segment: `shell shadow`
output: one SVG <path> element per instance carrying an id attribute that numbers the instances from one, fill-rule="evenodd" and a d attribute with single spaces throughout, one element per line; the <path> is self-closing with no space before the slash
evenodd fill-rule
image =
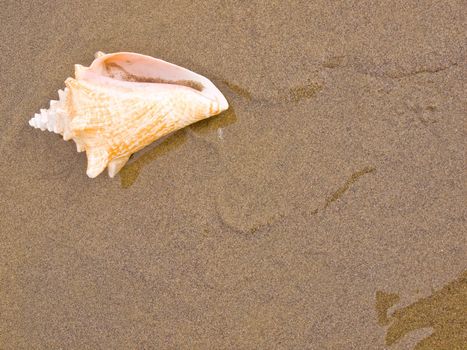
<path id="1" fill-rule="evenodd" d="M 189 126 L 190 130 L 196 133 L 206 134 L 217 131 L 219 128 L 223 128 L 229 125 L 236 123 L 237 119 L 236 114 L 232 105 L 229 108 L 229 109 L 218 115 L 210 118 L 205 119 Z"/>
<path id="2" fill-rule="evenodd" d="M 178 148 L 186 142 L 187 138 L 187 129 L 184 128 L 157 141 L 147 148 L 136 153 L 130 158 L 130 162 L 123 167 L 119 173 L 120 177 L 121 187 L 126 189 L 133 185 L 145 166 L 171 151 Z M 219 128 L 225 127 L 236 122 L 237 119 L 232 106 L 228 110 L 214 117 L 209 118 L 188 126 L 191 130 L 197 133 L 206 134 L 215 131 Z"/>
<path id="3" fill-rule="evenodd" d="M 130 162 L 123 167 L 119 173 L 122 188 L 128 188 L 134 184 L 140 173 L 145 166 L 171 151 L 181 146 L 187 139 L 185 130 L 182 129 L 174 133 L 165 137 L 158 142 L 154 143 L 150 149 L 135 154 L 131 157 Z M 131 162 L 131 158 L 135 159 Z"/>

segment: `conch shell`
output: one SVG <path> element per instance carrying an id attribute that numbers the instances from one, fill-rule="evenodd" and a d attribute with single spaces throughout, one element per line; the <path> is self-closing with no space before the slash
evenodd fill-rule
<path id="1" fill-rule="evenodd" d="M 64 140 L 74 139 L 78 152 L 86 151 L 88 163 L 86 174 L 92 178 L 97 176 L 108 166 L 109 177 L 114 177 L 125 164 L 131 155 L 159 138 L 195 122 L 220 113 L 228 108 L 228 103 L 223 95 L 210 80 L 189 70 L 153 57 L 134 53 L 124 52 L 109 54 L 98 52 L 90 67 L 75 65 L 75 78 L 68 77 L 65 81 L 66 89 L 58 91 L 59 99 L 51 101 L 49 109 L 42 109 L 28 122 L 31 126 L 63 135 Z"/>

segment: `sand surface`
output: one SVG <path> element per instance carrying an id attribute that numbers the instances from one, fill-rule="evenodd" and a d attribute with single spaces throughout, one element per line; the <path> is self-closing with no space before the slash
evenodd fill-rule
<path id="1" fill-rule="evenodd" d="M 466 136 L 466 2 L 457 1 L 385 1 L 376 6 L 373 1 L 65 1 L 0 1 L 0 94 L 0 349 L 461 349 L 467 342 L 467 281 L 465 156 Z M 76 62 L 88 66 L 96 52 L 134 51 L 165 59 L 207 76 L 224 92 L 232 108 L 219 116 L 186 128 L 137 154 L 116 178 L 86 178 L 86 157 L 58 135 L 30 128 L 27 121 L 57 95 Z"/>

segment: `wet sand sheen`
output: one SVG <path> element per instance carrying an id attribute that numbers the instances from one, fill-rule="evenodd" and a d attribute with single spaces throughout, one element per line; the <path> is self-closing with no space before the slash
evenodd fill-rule
<path id="1" fill-rule="evenodd" d="M 467 271 L 464 271 L 459 278 L 451 282 L 438 291 L 426 298 L 422 298 L 409 306 L 396 310 L 388 317 L 386 314 L 388 308 L 399 301 L 399 296 L 396 294 L 386 294 L 382 292 L 377 292 L 377 308 L 381 325 L 386 325 L 390 323 L 386 337 L 386 344 L 390 346 L 400 340 L 409 333 L 420 328 L 432 328 L 431 335 L 420 341 L 415 347 L 416 350 L 441 349 L 462 349 L 467 343 L 467 316 L 465 311 L 467 307 Z"/>

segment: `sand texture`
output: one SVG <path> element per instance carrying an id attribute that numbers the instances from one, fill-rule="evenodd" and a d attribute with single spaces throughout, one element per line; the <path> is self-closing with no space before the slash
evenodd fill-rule
<path id="1" fill-rule="evenodd" d="M 0 1 L 0 86 L 0 349 L 277 349 L 344 350 L 461 349 L 467 342 L 466 156 L 467 6 L 465 1 L 109 1 Z M 229 111 L 181 130 L 134 155 L 114 180 L 103 174 L 94 180 L 86 177 L 86 157 L 58 135 L 29 127 L 28 120 L 58 94 L 75 63 L 89 65 L 98 49 L 105 52 L 132 51 L 151 55 L 193 70 L 213 80 L 231 104 Z"/>

